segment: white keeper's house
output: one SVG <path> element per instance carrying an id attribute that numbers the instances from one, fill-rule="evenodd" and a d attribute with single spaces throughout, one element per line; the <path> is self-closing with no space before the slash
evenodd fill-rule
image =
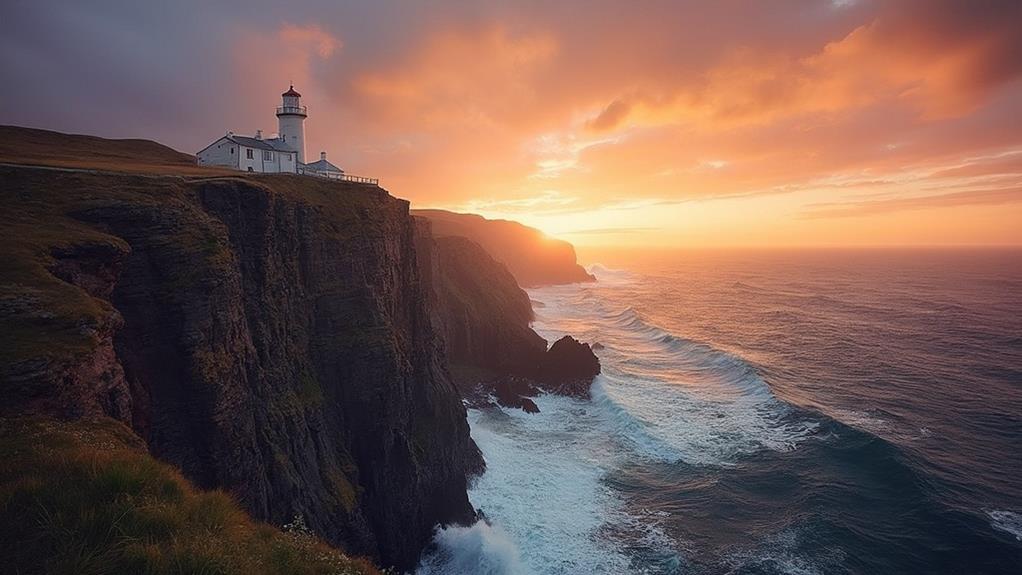
<path id="1" fill-rule="evenodd" d="M 365 183 L 378 184 L 376 179 L 348 175 L 340 168 L 327 161 L 326 152 L 321 152 L 319 161 L 305 164 L 305 145 L 304 122 L 308 115 L 306 106 L 300 104 L 301 95 L 292 86 L 282 94 L 282 105 L 275 109 L 278 120 L 278 134 L 264 139 L 261 130 L 257 130 L 254 136 L 242 136 L 230 131 L 195 154 L 199 165 L 228 167 L 242 171 L 262 173 L 295 173 Z"/>

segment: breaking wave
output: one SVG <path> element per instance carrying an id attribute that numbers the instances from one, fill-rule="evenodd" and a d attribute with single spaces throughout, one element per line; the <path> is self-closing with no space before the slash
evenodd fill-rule
<path id="1" fill-rule="evenodd" d="M 483 575 L 517 575 L 524 573 L 517 549 L 512 541 L 499 529 L 481 520 L 470 526 L 452 526 L 436 530 L 433 548 L 427 552 L 421 562 L 417 571 L 420 575 L 434 575 L 460 573 Z"/>
<path id="2" fill-rule="evenodd" d="M 991 524 L 994 529 L 1007 533 L 1015 537 L 1018 541 L 1022 541 L 1022 515 L 1010 511 L 1000 510 L 994 510 L 987 512 L 991 519 Z"/>

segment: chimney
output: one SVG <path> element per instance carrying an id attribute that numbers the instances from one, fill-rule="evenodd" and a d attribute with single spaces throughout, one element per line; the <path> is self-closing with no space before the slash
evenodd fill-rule
<path id="1" fill-rule="evenodd" d="M 258 140 L 262 140 L 262 130 L 256 130 L 255 139 Z"/>
<path id="2" fill-rule="evenodd" d="M 321 156 L 321 161 L 326 161 L 327 157 L 327 153 L 325 151 L 321 151 L 320 158 Z"/>

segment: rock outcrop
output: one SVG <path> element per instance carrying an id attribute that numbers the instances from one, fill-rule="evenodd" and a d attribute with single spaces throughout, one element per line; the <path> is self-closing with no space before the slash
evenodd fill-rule
<path id="1" fill-rule="evenodd" d="M 67 417 L 105 414 L 130 424 L 156 456 L 179 467 L 197 486 L 227 489 L 257 518 L 280 525 L 300 514 L 317 534 L 348 552 L 403 569 L 412 568 L 436 524 L 471 521 L 475 517 L 466 495 L 467 478 L 482 469 L 482 458 L 471 440 L 462 401 L 447 372 L 442 341 L 416 250 L 415 228 L 406 203 L 377 188 L 291 176 L 170 176 L 77 172 L 5 166 L 2 170 L 5 237 L 11 238 L 0 254 L 0 314 L 6 327 L 0 378 L 7 412 L 36 412 Z"/>
<path id="2" fill-rule="evenodd" d="M 489 220 L 475 214 L 463 214 L 440 210 L 412 210 L 413 215 L 426 218 L 432 223 L 433 233 L 438 238 L 451 237 L 465 237 L 480 245 L 496 260 L 506 265 L 521 287 L 532 287 L 580 282 L 595 281 L 594 277 L 578 264 L 574 247 L 568 242 L 547 237 L 539 230 L 509 220 Z"/>
<path id="3" fill-rule="evenodd" d="M 553 344 L 544 356 L 537 371 L 536 378 L 543 388 L 559 394 L 585 397 L 589 397 L 589 390 L 593 380 L 601 371 L 600 363 L 589 344 L 580 342 L 571 336 L 564 336 Z"/>

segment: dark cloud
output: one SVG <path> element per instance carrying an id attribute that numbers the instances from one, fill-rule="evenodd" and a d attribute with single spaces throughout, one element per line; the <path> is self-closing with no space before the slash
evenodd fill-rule
<path id="1" fill-rule="evenodd" d="M 595 131 L 605 131 L 617 127 L 627 116 L 631 108 L 630 104 L 620 99 L 616 99 L 600 112 L 601 113 L 586 124 L 588 128 Z"/>

